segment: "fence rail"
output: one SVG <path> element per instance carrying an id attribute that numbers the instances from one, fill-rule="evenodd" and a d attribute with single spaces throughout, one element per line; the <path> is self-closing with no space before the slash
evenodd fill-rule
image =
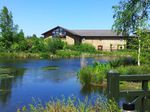
<path id="1" fill-rule="evenodd" d="M 141 101 L 141 112 L 144 112 L 145 108 L 144 106 L 145 104 L 145 99 L 149 97 L 150 97 L 150 91 L 148 87 L 148 83 L 150 80 L 150 74 L 136 75 L 121 75 L 117 72 L 111 71 L 107 74 L 107 90 L 108 98 L 113 99 L 117 102 L 119 102 L 119 98 L 122 97 L 126 96 L 130 96 L 134 98 L 136 98 Z M 122 90 L 121 92 L 120 87 L 120 81 L 134 82 L 137 81 L 142 83 L 142 85 L 140 90 Z"/>

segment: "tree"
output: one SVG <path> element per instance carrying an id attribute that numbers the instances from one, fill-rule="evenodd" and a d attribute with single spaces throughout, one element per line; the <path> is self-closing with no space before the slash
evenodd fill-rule
<path id="1" fill-rule="evenodd" d="M 150 8 L 150 0 L 121 0 L 119 3 L 119 5 L 113 6 L 114 12 L 113 19 L 114 17 L 114 23 L 112 27 L 113 31 L 114 29 L 118 34 L 122 33 L 124 35 L 128 35 L 136 33 L 138 41 L 138 65 L 140 65 L 141 46 L 143 41 L 141 41 L 141 38 L 145 38 L 143 37 L 143 33 L 148 26 L 149 13 L 148 12 Z"/>
<path id="2" fill-rule="evenodd" d="M 25 36 L 23 30 L 21 29 L 19 33 L 16 34 L 15 38 L 15 42 L 19 43 L 20 42 L 24 40 L 25 38 Z"/>
<path id="3" fill-rule="evenodd" d="M 3 8 L 0 13 L 0 29 L 2 37 L 2 41 L 3 41 L 6 47 L 6 48 L 10 48 L 10 47 L 14 40 L 14 34 L 16 34 L 18 28 L 17 25 L 14 25 L 13 21 L 12 17 L 13 19 L 12 13 L 8 11 L 10 10 L 7 9 L 7 7 L 3 7 Z"/>

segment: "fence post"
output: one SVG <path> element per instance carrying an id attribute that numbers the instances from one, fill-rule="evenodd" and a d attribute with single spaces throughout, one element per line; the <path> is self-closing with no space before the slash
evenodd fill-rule
<path id="1" fill-rule="evenodd" d="M 114 99 L 118 104 L 119 98 L 119 73 L 115 71 L 112 71 L 112 70 L 108 72 L 107 77 L 107 90 L 109 100 L 110 99 Z"/>
<path id="2" fill-rule="evenodd" d="M 144 80 L 143 82 L 142 80 L 142 90 L 144 91 L 148 91 L 148 80 Z M 144 112 L 145 110 L 146 100 L 146 96 L 144 96 L 141 101 L 141 103 L 142 109 L 141 107 L 142 110 L 140 111 Z"/>

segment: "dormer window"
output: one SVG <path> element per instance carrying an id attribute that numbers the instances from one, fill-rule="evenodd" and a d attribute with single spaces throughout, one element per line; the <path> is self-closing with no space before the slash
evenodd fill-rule
<path id="1" fill-rule="evenodd" d="M 60 28 L 56 28 L 58 29 L 53 30 L 52 35 L 52 37 L 56 37 L 65 38 L 66 37 L 66 33 L 64 29 Z"/>

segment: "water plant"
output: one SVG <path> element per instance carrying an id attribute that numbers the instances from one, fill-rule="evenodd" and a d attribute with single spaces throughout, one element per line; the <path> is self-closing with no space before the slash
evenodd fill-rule
<path id="1" fill-rule="evenodd" d="M 78 77 L 81 83 L 84 85 L 95 84 L 93 85 L 97 84 L 101 85 L 103 82 L 104 78 L 105 78 L 107 73 L 110 69 L 110 65 L 108 64 L 104 64 L 96 62 L 92 65 L 88 66 L 82 68 L 78 73 Z"/>
<path id="2" fill-rule="evenodd" d="M 104 64 L 104 63 L 95 62 L 93 65 L 88 66 L 81 68 L 81 69 L 78 73 L 78 77 L 80 81 L 83 86 L 86 85 L 92 84 L 93 85 L 100 85 L 104 83 L 103 81 L 106 80 L 106 76 L 109 70 L 112 70 L 110 69 L 117 71 L 122 75 L 139 74 L 150 74 L 150 69 L 148 64 L 139 66 L 135 65 L 137 63 L 135 59 L 129 58 L 120 58 L 118 59 L 117 59 L 110 61 L 109 62 Z"/>
<path id="3" fill-rule="evenodd" d="M 47 66 L 42 68 L 44 70 L 56 70 L 60 68 L 57 66 Z"/>
<path id="4" fill-rule="evenodd" d="M 0 79 L 13 78 L 14 76 L 7 74 L 0 74 Z"/>

